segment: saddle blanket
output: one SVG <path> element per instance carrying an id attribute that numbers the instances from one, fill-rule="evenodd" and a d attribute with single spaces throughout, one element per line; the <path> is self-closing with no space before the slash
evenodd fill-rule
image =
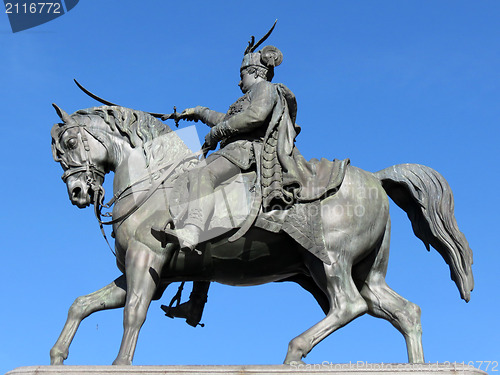
<path id="1" fill-rule="evenodd" d="M 312 202 L 302 203 L 297 203 L 287 208 L 274 209 L 264 212 L 261 208 L 253 226 L 275 233 L 282 231 L 288 234 L 303 247 L 326 264 L 330 264 L 324 241 L 321 215 L 316 214 L 321 210 L 321 199 Z M 256 171 L 250 171 L 238 175 L 217 187 L 214 193 L 215 207 L 214 212 L 200 238 L 201 243 L 222 235 L 236 228 L 240 228 L 249 215 L 256 196 Z M 186 172 L 176 180 L 169 197 L 170 212 L 176 227 L 182 227 L 187 215 L 189 200 L 189 186 Z M 340 186 L 345 174 L 345 168 L 341 168 L 342 175 L 335 178 Z"/>

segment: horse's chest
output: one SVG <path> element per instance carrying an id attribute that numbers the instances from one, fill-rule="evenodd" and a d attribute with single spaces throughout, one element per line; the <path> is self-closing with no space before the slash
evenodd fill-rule
<path id="1" fill-rule="evenodd" d="M 145 246 L 150 250 L 157 253 L 164 251 L 161 241 L 156 238 L 152 235 L 152 229 L 163 228 L 169 219 L 167 202 L 162 194 L 158 193 L 153 195 L 147 200 L 135 208 L 133 204 L 137 204 L 137 200 L 132 197 L 119 202 L 113 211 L 113 218 L 117 217 L 126 216 L 123 221 L 118 222 L 112 227 L 115 235 L 115 245 L 118 256 L 124 256 L 129 249 L 135 246 Z M 128 212 L 132 212 L 131 216 L 127 216 Z"/>

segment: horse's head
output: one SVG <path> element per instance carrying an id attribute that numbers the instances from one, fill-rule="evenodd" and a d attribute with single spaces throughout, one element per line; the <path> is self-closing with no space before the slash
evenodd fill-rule
<path id="1" fill-rule="evenodd" d="M 53 105 L 62 122 L 54 125 L 51 131 L 52 139 L 52 149 L 54 160 L 60 163 L 64 171 L 62 178 L 67 186 L 69 197 L 72 203 L 80 208 L 87 207 L 101 196 L 105 173 L 109 172 L 107 157 L 108 152 L 104 142 L 95 132 L 95 118 L 74 114 L 70 116 L 63 110 L 53 103 Z"/>
<path id="2" fill-rule="evenodd" d="M 63 179 L 67 186 L 69 197 L 73 204 L 83 209 L 92 203 L 101 204 L 104 197 L 103 181 L 106 173 L 113 171 L 120 176 L 119 181 L 123 186 L 133 183 L 135 178 L 144 177 L 144 173 L 154 173 L 178 159 L 193 154 L 180 138 L 167 125 L 145 112 L 117 106 L 102 106 L 80 110 L 70 115 L 57 106 L 53 105 L 62 121 L 51 129 L 53 158 L 64 168 Z M 113 186 L 121 191 L 120 184 Z"/>

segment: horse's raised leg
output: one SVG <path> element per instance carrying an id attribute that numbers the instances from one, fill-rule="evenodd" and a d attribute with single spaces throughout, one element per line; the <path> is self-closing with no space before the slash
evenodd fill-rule
<path id="1" fill-rule="evenodd" d="M 331 266 L 317 263 L 315 269 L 311 269 L 314 279 L 327 295 L 330 303 L 330 308 L 325 318 L 305 332 L 295 338 L 289 343 L 288 350 L 284 363 L 289 364 L 299 362 L 311 351 L 313 347 L 333 332 L 342 327 L 357 317 L 365 313 L 368 309 L 366 303 L 359 293 L 351 277 L 351 269 L 350 262 L 345 259 L 336 259 Z M 319 268 L 323 266 L 324 272 Z"/>
<path id="2" fill-rule="evenodd" d="M 113 363 L 115 365 L 131 365 L 135 350 L 140 329 L 145 321 L 147 312 L 151 301 L 159 284 L 161 271 L 165 261 L 166 256 L 151 251 L 146 245 L 136 242 L 127 251 L 125 264 L 127 283 L 127 294 L 124 312 L 124 332 L 119 352 L 117 357 Z"/>
<path id="3" fill-rule="evenodd" d="M 388 262 L 390 239 L 390 221 L 389 219 L 382 243 L 371 270 L 365 280 L 360 292 L 367 303 L 371 315 L 388 320 L 392 324 L 402 333 L 406 341 L 409 363 L 424 363 L 424 357 L 422 343 L 422 332 L 420 316 L 421 312 L 419 307 L 415 304 L 405 299 L 391 289 L 386 283 L 385 278 Z"/>
<path id="4" fill-rule="evenodd" d="M 91 294 L 79 297 L 75 300 L 69 310 L 67 320 L 61 333 L 56 343 L 50 351 L 51 365 L 61 365 L 68 356 L 70 345 L 82 320 L 93 313 L 101 310 L 118 308 L 124 306 L 126 297 L 126 285 L 125 276 L 122 275 L 113 282 L 105 287 Z"/>

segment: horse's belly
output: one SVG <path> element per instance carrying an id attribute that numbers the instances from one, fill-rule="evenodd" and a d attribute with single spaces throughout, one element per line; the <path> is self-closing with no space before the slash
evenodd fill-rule
<path id="1" fill-rule="evenodd" d="M 210 252 L 211 258 L 212 280 L 228 285 L 241 286 L 257 285 L 280 280 L 306 270 L 303 266 L 303 254 L 296 243 L 289 236 L 275 234 L 256 228 L 251 230 L 242 238 L 233 243 L 229 243 L 226 239 L 210 244 L 206 250 Z"/>

